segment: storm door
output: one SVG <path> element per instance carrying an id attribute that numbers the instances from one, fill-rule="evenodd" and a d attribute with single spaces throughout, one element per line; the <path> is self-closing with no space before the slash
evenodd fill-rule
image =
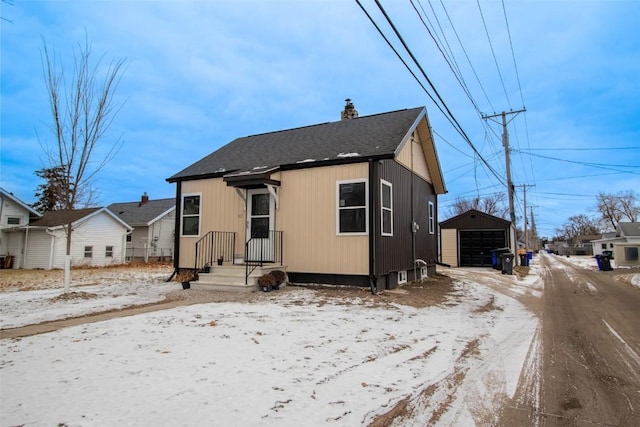
<path id="1" fill-rule="evenodd" d="M 256 189 L 247 191 L 247 252 L 246 257 L 247 261 L 262 262 L 272 262 L 274 257 L 274 241 L 275 215 L 275 203 L 274 199 L 269 193 L 267 189 Z"/>

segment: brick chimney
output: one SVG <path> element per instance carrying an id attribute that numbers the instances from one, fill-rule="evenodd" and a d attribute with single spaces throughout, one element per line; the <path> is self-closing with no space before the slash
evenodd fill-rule
<path id="1" fill-rule="evenodd" d="M 139 206 L 141 206 L 145 204 L 149 201 L 149 196 L 148 198 L 147 192 L 144 192 L 142 196 L 141 197 L 141 201 L 139 202 Z"/>
<path id="2" fill-rule="evenodd" d="M 341 113 L 341 120 L 347 120 L 355 118 L 358 118 L 358 113 L 354 106 L 354 104 L 350 101 L 352 100 L 348 98 L 345 100 L 346 104 L 343 111 Z"/>

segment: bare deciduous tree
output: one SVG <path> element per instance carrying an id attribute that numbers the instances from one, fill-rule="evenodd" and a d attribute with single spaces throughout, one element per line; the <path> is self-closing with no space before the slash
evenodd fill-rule
<path id="1" fill-rule="evenodd" d="M 569 217 L 567 222 L 565 222 L 561 228 L 556 229 L 557 236 L 565 239 L 569 239 L 583 235 L 595 235 L 600 233 L 597 224 L 597 220 L 582 214 Z"/>
<path id="2" fill-rule="evenodd" d="M 122 105 L 114 102 L 114 94 L 121 80 L 125 59 L 114 60 L 109 64 L 103 64 L 103 57 L 99 58 L 94 64 L 91 60 L 91 46 L 85 37 L 85 42 L 74 49 L 72 73 L 67 75 L 63 66 L 57 64 L 55 52 L 52 56 L 43 41 L 42 64 L 52 118 L 50 128 L 55 137 L 51 145 L 41 144 L 45 151 L 50 168 L 60 168 L 62 172 L 59 198 L 63 210 L 74 210 L 78 204 L 90 201 L 93 190 L 93 181 L 96 175 L 113 157 L 121 146 L 121 138 L 112 139 L 101 153 L 98 149 L 106 139 L 107 132 Z M 69 291 L 72 230 L 72 224 L 68 223 L 65 228 L 67 240 L 65 263 L 65 291 Z M 94 159 L 95 153 L 101 156 L 98 160 Z"/>
<path id="3" fill-rule="evenodd" d="M 600 219 L 606 229 L 615 230 L 619 221 L 624 221 L 637 222 L 640 215 L 640 204 L 638 204 L 638 194 L 633 191 L 628 191 L 615 194 L 599 193 L 596 199 L 596 208 L 600 215 Z"/>
<path id="4" fill-rule="evenodd" d="M 505 195 L 502 193 L 495 193 L 495 194 L 482 198 L 478 197 L 469 199 L 458 198 L 450 209 L 450 217 L 459 215 L 473 209 L 501 218 L 508 218 L 508 208 L 505 204 Z"/>

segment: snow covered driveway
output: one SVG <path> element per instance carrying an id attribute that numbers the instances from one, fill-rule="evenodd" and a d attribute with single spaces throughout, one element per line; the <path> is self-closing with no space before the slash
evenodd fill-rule
<path id="1" fill-rule="evenodd" d="M 160 425 L 237 425 L 241 426 L 364 425 L 392 418 L 402 426 L 491 424 L 503 402 L 514 394 L 520 371 L 538 324 L 536 316 L 517 300 L 470 279 L 454 280 L 454 291 L 442 304 L 420 308 L 397 304 L 376 304 L 362 299 L 319 299 L 313 290 L 293 288 L 270 299 L 247 303 L 232 302 L 194 305 L 73 327 L 37 336 L 0 340 L 1 425 L 49 426 Z M 534 276 L 523 281 L 486 271 L 497 286 L 538 288 Z M 455 278 L 456 269 L 444 272 Z"/>

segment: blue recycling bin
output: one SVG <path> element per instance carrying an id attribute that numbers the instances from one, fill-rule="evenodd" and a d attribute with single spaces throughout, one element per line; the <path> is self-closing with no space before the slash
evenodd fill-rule
<path id="1" fill-rule="evenodd" d="M 597 254 L 596 256 L 595 254 L 595 258 L 597 262 L 598 268 L 601 271 L 603 271 L 603 266 L 602 259 L 601 255 Z"/>
<path id="2" fill-rule="evenodd" d="M 492 261 L 492 265 L 494 269 L 499 270 L 501 270 L 502 266 L 502 261 L 501 256 L 506 253 L 510 253 L 510 248 L 499 248 L 491 250 Z"/>
<path id="3" fill-rule="evenodd" d="M 532 260 L 533 258 L 533 252 L 531 251 L 527 251 L 527 258 L 528 260 Z"/>

